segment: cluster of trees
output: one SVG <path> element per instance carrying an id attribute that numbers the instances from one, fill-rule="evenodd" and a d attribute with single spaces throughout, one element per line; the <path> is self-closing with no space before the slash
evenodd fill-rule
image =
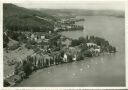
<path id="1" fill-rule="evenodd" d="M 27 77 L 31 74 L 33 70 L 32 71 L 32 66 L 33 66 L 30 60 L 31 59 L 29 55 L 26 59 L 27 60 L 23 60 L 21 64 L 21 62 L 17 62 L 15 65 L 15 73 L 14 71 L 15 75 L 19 75 L 21 78 L 21 79 L 25 78 L 29 78 Z"/>
<path id="2" fill-rule="evenodd" d="M 101 46 L 101 52 L 116 52 L 116 48 L 114 46 L 110 45 L 110 43 L 106 40 L 102 38 L 98 37 L 90 36 L 90 39 L 89 40 L 94 43 L 100 46 Z"/>
<path id="3" fill-rule="evenodd" d="M 3 7 L 3 23 L 4 27 L 5 27 L 10 30 L 13 31 L 31 31 L 40 32 L 38 31 L 45 32 L 52 31 L 54 27 L 54 23 L 55 19 L 53 16 L 40 12 L 35 10 L 31 10 L 16 6 L 17 5 L 9 4 L 4 4 Z M 37 18 L 36 16 L 39 16 L 43 18 L 47 18 L 51 20 L 52 21 L 49 21 Z"/>
<path id="4" fill-rule="evenodd" d="M 9 39 L 8 36 L 5 35 L 5 33 L 3 33 L 3 47 L 6 48 L 8 43 L 9 43 Z"/>
<path id="5" fill-rule="evenodd" d="M 116 52 L 116 48 L 114 46 L 110 45 L 108 41 L 102 38 L 98 37 L 90 36 L 91 37 L 87 36 L 86 38 L 82 37 L 81 37 L 78 39 L 72 40 L 71 45 L 72 46 L 77 46 L 83 44 L 84 45 L 83 49 L 87 49 L 90 48 L 86 46 L 86 43 L 94 43 L 101 47 L 101 52 Z"/>
<path id="6" fill-rule="evenodd" d="M 5 27 L 10 30 L 15 31 L 31 31 L 40 32 L 38 31 L 45 32 L 52 31 L 54 28 L 54 23 L 49 22 L 47 21 L 41 20 L 33 16 L 26 15 L 22 16 L 18 15 L 20 16 L 13 16 L 4 18 L 4 21 L 3 22 Z"/>
<path id="7" fill-rule="evenodd" d="M 33 44 L 32 45 L 36 43 L 33 41 L 28 41 L 26 35 L 24 33 L 15 31 L 6 31 L 6 36 L 4 32 L 3 34 L 3 47 L 5 48 L 9 48 L 7 49 L 13 50 L 17 49 L 20 45 L 22 43 L 26 43 L 28 47 L 29 44 Z M 14 44 L 12 46 L 8 46 L 9 41 L 15 41 L 11 43 Z M 16 42 L 18 43 L 13 43 Z"/>
<path id="8" fill-rule="evenodd" d="M 26 42 L 27 38 L 24 33 L 23 33 L 19 31 L 20 32 L 15 31 L 11 31 L 9 30 L 5 33 L 7 33 L 7 36 L 14 40 L 21 42 Z M 4 41 L 5 41 L 5 40 L 4 39 Z"/>
<path id="9" fill-rule="evenodd" d="M 23 34 L 14 32 L 7 32 L 5 33 L 7 34 L 3 33 L 3 48 L 6 48 L 7 50 L 7 48 L 11 50 L 15 50 L 16 49 L 20 46 L 18 42 L 17 41 L 21 42 L 22 40 L 22 42 L 26 40 L 25 36 Z M 10 47 L 8 44 L 11 40 L 12 42 L 11 41 L 12 45 Z M 14 39 L 14 43 L 13 41 Z M 12 41 L 12 39 L 13 39 L 13 40 Z"/>
<path id="10" fill-rule="evenodd" d="M 61 36 L 62 35 L 56 34 L 56 36 L 54 36 L 50 39 L 49 46 L 49 47 L 55 51 L 57 51 L 61 49 L 61 42 L 59 41 Z"/>
<path id="11" fill-rule="evenodd" d="M 82 37 L 80 37 L 77 39 L 73 39 L 71 43 L 71 46 L 75 47 L 73 46 L 79 46 L 80 44 L 84 44 L 88 42 L 89 42 L 88 37 L 88 35 L 86 38 Z"/>

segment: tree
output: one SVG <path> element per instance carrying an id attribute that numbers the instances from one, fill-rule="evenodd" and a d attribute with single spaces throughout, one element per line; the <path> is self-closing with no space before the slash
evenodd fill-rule
<path id="1" fill-rule="evenodd" d="M 32 67 L 31 69 L 32 65 L 29 61 L 24 61 L 23 64 L 23 70 L 25 73 L 27 77 L 32 73 Z"/>
<path id="2" fill-rule="evenodd" d="M 83 37 L 79 37 L 79 39 L 78 39 L 80 43 L 83 43 L 83 45 L 86 41 L 87 40 Z"/>
<path id="3" fill-rule="evenodd" d="M 6 80 L 4 80 L 4 87 L 6 87 L 10 86 L 10 83 Z"/>
<path id="4" fill-rule="evenodd" d="M 72 39 L 71 46 L 76 46 L 80 45 L 80 41 L 76 39 L 74 39 L 73 41 Z"/>
<path id="5" fill-rule="evenodd" d="M 9 39 L 4 33 L 3 36 L 3 47 L 6 48 L 8 43 L 9 43 Z"/>

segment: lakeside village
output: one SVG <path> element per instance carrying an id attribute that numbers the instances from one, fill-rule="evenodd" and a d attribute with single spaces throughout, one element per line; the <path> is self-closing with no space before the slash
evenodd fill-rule
<path id="1" fill-rule="evenodd" d="M 23 46 L 29 50 L 33 50 L 34 54 L 33 52 L 32 54 L 27 56 L 26 58 L 17 60 L 11 60 L 7 61 L 8 65 L 10 66 L 14 66 L 14 68 L 13 73 L 4 77 L 4 85 L 5 87 L 10 86 L 14 86 L 19 83 L 24 79 L 27 79 L 31 74 L 39 69 L 41 69 L 55 65 L 66 63 L 68 63 L 76 61 L 85 60 L 86 57 L 94 57 L 107 53 L 114 53 L 116 52 L 116 48 L 110 45 L 108 41 L 102 38 L 93 36 L 80 37 L 79 39 L 74 39 L 65 37 L 58 33 L 58 31 L 61 32 L 59 31 L 79 30 L 83 30 L 83 28 L 84 27 L 75 25 L 75 22 L 80 21 L 84 20 L 83 19 L 79 20 L 69 19 L 65 19 L 57 22 L 60 24 L 56 23 L 53 32 L 49 31 L 50 32 L 26 32 L 12 31 L 14 32 L 9 31 L 9 30 L 3 33 L 3 37 L 4 42 L 3 45 L 6 52 L 7 53 L 14 50 L 20 50 Z M 18 40 L 11 46 L 8 46 L 8 42 L 12 39 Z"/>

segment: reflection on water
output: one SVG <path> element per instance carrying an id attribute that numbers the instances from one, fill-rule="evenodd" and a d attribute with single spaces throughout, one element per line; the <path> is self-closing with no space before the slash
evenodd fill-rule
<path id="1" fill-rule="evenodd" d="M 76 38 L 81 37 L 79 36 L 93 35 L 102 37 L 108 40 L 113 45 L 117 47 L 118 51 L 116 54 L 100 56 L 99 57 L 87 58 L 85 60 L 71 63 L 54 66 L 40 70 L 35 73 L 32 74 L 29 79 L 25 80 L 18 85 L 19 86 L 124 86 L 125 84 L 125 50 L 124 29 L 124 19 L 122 18 L 109 17 L 101 16 L 89 16 L 91 17 L 86 17 L 86 21 L 83 23 L 78 23 L 85 25 L 85 29 L 83 32 L 81 31 L 63 32 L 62 34 L 69 37 Z"/>

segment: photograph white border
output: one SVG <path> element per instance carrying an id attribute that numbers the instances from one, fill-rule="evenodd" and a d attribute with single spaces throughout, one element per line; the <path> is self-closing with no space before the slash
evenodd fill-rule
<path id="1" fill-rule="evenodd" d="M 128 16 L 127 18 L 128 14 L 128 0 L 3 0 L 1 1 L 0 2 L 0 89 L 7 90 L 12 90 L 16 89 L 17 90 L 17 89 L 26 90 L 32 89 L 33 90 L 38 90 L 36 89 L 43 90 L 41 89 L 58 90 L 56 89 L 60 90 L 63 89 L 61 90 L 66 89 L 109 89 L 107 90 L 112 89 L 128 89 L 128 76 L 127 78 L 128 74 L 128 62 L 127 57 L 128 59 L 128 52 L 127 54 L 128 48 L 128 29 L 127 31 L 128 27 Z M 93 1 L 91 2 L 96 1 L 123 1 L 125 4 L 125 54 L 126 70 L 126 87 L 3 87 L 3 3 L 24 3 L 28 2 L 26 3 L 33 2 L 45 2 L 47 1 L 56 1 L 54 2 L 60 1 L 58 2 L 63 1 L 80 1 L 78 2 L 87 1 Z"/>

